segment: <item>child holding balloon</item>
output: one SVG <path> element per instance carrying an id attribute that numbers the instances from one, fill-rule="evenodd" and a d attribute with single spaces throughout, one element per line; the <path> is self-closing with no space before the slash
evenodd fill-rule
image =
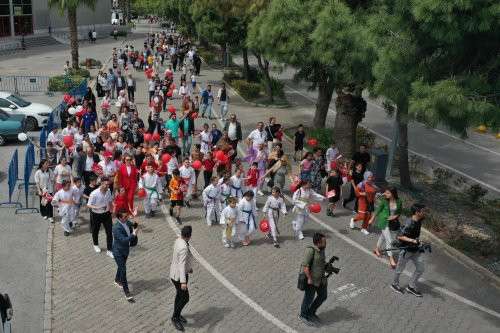
<path id="1" fill-rule="evenodd" d="M 234 197 L 230 197 L 227 199 L 228 205 L 221 211 L 221 224 L 224 224 L 225 226 L 222 237 L 224 247 L 229 248 L 234 248 L 234 240 L 236 232 L 236 224 L 239 219 L 240 213 L 237 207 L 237 199 Z"/>
<path id="2" fill-rule="evenodd" d="M 267 235 L 268 239 L 270 235 L 273 239 L 273 244 L 275 248 L 279 248 L 278 235 L 279 235 L 278 226 L 278 222 L 280 217 L 280 213 L 286 216 L 287 212 L 286 206 L 283 199 L 280 188 L 275 185 L 272 189 L 271 195 L 268 197 L 263 209 L 263 212 L 267 218 L 270 227 L 270 231 Z"/>
<path id="3" fill-rule="evenodd" d="M 304 239 L 302 231 L 303 226 L 307 221 L 311 207 L 310 208 L 309 204 L 312 200 L 323 201 L 325 197 L 317 193 L 311 188 L 311 184 L 309 180 L 302 180 L 299 188 L 294 192 L 293 197 L 293 202 L 294 206 L 293 211 L 295 213 L 295 217 L 292 223 L 296 238 L 300 240 Z M 314 207 L 320 209 L 319 204 L 314 204 Z M 319 212 L 319 210 L 316 210 L 315 213 Z"/>
<path id="4" fill-rule="evenodd" d="M 155 211 L 158 206 L 159 202 L 161 198 L 160 194 L 162 190 L 161 182 L 159 176 L 155 172 L 154 165 L 149 163 L 146 167 L 146 173 L 140 177 L 139 184 L 139 191 L 142 192 L 141 189 L 144 191 L 143 204 L 144 210 L 146 214 L 146 217 L 152 217 L 155 215 Z"/>

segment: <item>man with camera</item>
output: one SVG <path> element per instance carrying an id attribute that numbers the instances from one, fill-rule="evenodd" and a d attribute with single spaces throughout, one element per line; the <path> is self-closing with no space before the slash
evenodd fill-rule
<path id="1" fill-rule="evenodd" d="M 398 237 L 400 250 L 397 266 L 396 265 L 394 280 L 390 287 L 397 293 L 403 294 L 404 290 L 399 286 L 400 275 L 404 270 L 408 261 L 412 261 L 415 266 L 415 270 L 410 279 L 409 284 L 406 288 L 405 291 L 410 293 L 418 297 L 423 297 L 416 287 L 416 283 L 424 271 L 424 264 L 422 254 L 426 249 L 430 252 L 430 246 L 424 247 L 421 244 L 419 240 L 422 222 L 425 216 L 425 205 L 416 203 L 411 208 L 411 212 L 412 216 L 408 219 L 402 228 Z"/>
<path id="2" fill-rule="evenodd" d="M 321 322 L 316 314 L 317 310 L 327 298 L 327 276 L 325 275 L 327 266 L 325 258 L 326 238 L 324 234 L 320 233 L 315 233 L 313 236 L 313 247 L 307 247 L 302 265 L 307 281 L 304 290 L 304 296 L 301 307 L 299 318 L 303 323 L 309 326 L 314 326 Z M 315 299 L 315 294 L 317 295 Z"/>
<path id="3" fill-rule="evenodd" d="M 128 220 L 128 211 L 121 209 L 116 214 L 118 221 L 113 225 L 112 229 L 113 239 L 114 239 L 112 249 L 117 266 L 117 272 L 115 278 L 115 285 L 122 288 L 125 294 L 125 296 L 128 302 L 133 303 L 134 299 L 131 295 L 129 291 L 126 275 L 126 263 L 129 253 L 130 247 L 137 245 L 137 240 L 138 224 Z"/>

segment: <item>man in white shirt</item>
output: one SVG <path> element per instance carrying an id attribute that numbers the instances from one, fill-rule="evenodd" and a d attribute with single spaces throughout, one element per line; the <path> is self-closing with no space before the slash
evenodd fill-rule
<path id="1" fill-rule="evenodd" d="M 256 129 L 251 132 L 248 136 L 247 139 L 251 141 L 254 149 L 257 150 L 261 144 L 265 144 L 267 135 L 266 134 L 264 130 L 264 126 L 263 122 L 259 122 Z"/>
<path id="2" fill-rule="evenodd" d="M 90 194 L 87 206 L 90 210 L 90 220 L 94 250 L 97 254 L 101 252 L 98 241 L 98 237 L 101 224 L 103 224 L 105 229 L 106 235 L 107 250 L 106 254 L 113 259 L 112 248 L 113 241 L 112 230 L 112 219 L 111 212 L 113 199 L 109 187 L 109 181 L 107 177 L 102 177 L 100 186 Z"/>
<path id="3" fill-rule="evenodd" d="M 58 128 L 56 127 L 54 127 L 50 133 L 49 133 L 47 138 L 47 142 L 51 142 L 54 146 L 59 145 L 57 146 L 61 146 L 62 137 L 58 132 Z"/>

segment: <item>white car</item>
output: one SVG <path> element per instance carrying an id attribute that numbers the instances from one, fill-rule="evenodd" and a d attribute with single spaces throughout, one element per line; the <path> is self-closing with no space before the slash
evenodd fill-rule
<path id="1" fill-rule="evenodd" d="M 21 114 L 26 116 L 26 131 L 36 131 L 40 127 L 42 127 L 47 124 L 48 119 L 53 109 L 47 105 L 37 103 L 33 103 L 25 100 L 18 95 L 6 92 L 0 92 L 0 109 L 10 114 L 15 115 Z"/>

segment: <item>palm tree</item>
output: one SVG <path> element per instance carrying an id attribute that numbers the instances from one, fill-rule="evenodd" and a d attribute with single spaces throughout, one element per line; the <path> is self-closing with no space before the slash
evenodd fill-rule
<path id="1" fill-rule="evenodd" d="M 57 7 L 59 10 L 61 16 L 63 16 L 66 11 L 67 13 L 68 23 L 70 35 L 71 56 L 72 60 L 72 69 L 79 69 L 78 35 L 77 26 L 77 9 L 82 6 L 86 6 L 94 10 L 95 6 L 97 0 L 48 0 L 49 7 Z"/>

